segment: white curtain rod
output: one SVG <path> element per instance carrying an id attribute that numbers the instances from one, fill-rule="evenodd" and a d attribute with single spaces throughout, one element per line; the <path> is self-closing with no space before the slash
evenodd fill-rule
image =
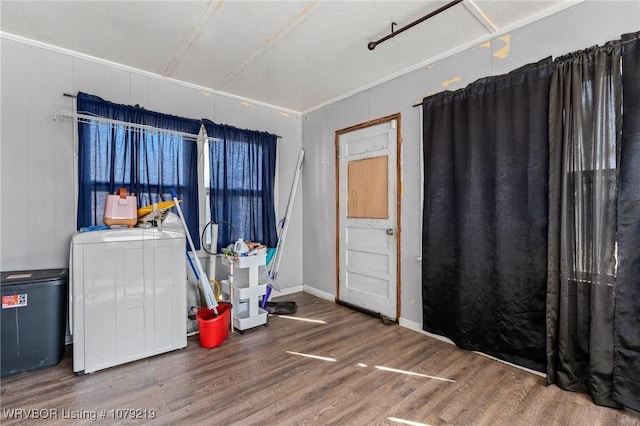
<path id="1" fill-rule="evenodd" d="M 128 122 L 90 115 L 65 111 L 60 111 L 53 119 L 73 119 L 85 123 L 98 122 L 115 125 L 122 125 L 142 131 L 173 134 L 190 140 L 197 141 L 199 135 L 165 129 L 158 128 L 151 126 Z M 207 137 L 205 140 L 213 141 L 214 140 L 220 140 L 217 138 Z"/>
<path id="2" fill-rule="evenodd" d="M 135 129 L 160 133 L 167 133 L 177 135 L 190 140 L 197 141 L 199 136 L 198 134 L 193 134 L 171 130 L 159 128 L 151 126 L 128 122 L 90 115 L 65 111 L 60 111 L 54 116 L 54 120 L 61 119 L 72 119 L 82 123 L 99 122 L 116 125 L 121 125 L 133 128 Z M 204 141 L 217 141 L 221 140 L 220 138 L 210 137 L 205 137 Z M 278 139 L 282 136 L 275 135 Z"/>
<path id="3" fill-rule="evenodd" d="M 117 120 L 86 114 L 64 111 L 60 111 L 56 116 L 56 118 L 69 119 L 74 119 L 80 122 L 85 123 L 98 122 L 115 125 L 121 125 L 140 130 L 159 133 L 166 133 L 173 134 L 192 140 L 197 141 L 199 135 L 158 128 L 151 126 Z"/>
<path id="4" fill-rule="evenodd" d="M 82 122 L 98 121 L 112 124 L 123 125 L 143 130 L 157 131 L 165 133 L 170 133 L 180 135 L 185 138 L 190 139 L 197 140 L 198 135 L 196 135 L 180 132 L 155 128 L 151 126 L 142 125 L 99 117 L 86 114 L 81 114 L 69 112 L 60 112 L 54 117 L 54 121 L 58 117 L 60 118 L 75 119 Z M 222 140 L 220 138 L 206 137 L 204 141 L 211 141 Z M 77 99 L 76 95 L 65 93 L 63 93 L 63 96 Z M 281 136 L 275 135 L 277 139 L 281 139 Z"/>

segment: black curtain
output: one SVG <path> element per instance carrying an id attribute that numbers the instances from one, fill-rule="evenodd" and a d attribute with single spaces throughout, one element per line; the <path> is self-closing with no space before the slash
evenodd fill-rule
<path id="1" fill-rule="evenodd" d="M 423 99 L 424 127 L 423 288 L 423 330 L 450 337 L 461 348 L 480 351 L 535 370 L 545 371 L 545 308 L 547 233 L 548 117 L 548 96 L 552 62 L 546 59 L 501 76 L 483 79 L 455 92 L 445 92 Z"/>
<path id="2" fill-rule="evenodd" d="M 615 310 L 613 398 L 618 402 L 640 412 L 640 42 L 638 33 L 622 36 L 623 77 L 623 116 L 621 154 L 619 177 L 618 210 L 617 232 L 618 236 L 618 267 Z"/>
<path id="3" fill-rule="evenodd" d="M 589 393 L 596 404 L 619 407 L 612 399 L 613 361 L 613 323 L 616 281 L 615 259 L 617 183 L 621 126 L 622 86 L 620 67 L 620 43 L 609 43 L 605 46 L 592 48 L 567 55 L 556 60 L 549 95 L 550 108 L 549 123 L 549 246 L 547 296 L 547 383 L 555 383 L 562 389 Z"/>

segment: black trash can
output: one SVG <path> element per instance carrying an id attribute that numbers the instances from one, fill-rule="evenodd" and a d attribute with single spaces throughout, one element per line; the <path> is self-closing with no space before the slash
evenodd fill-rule
<path id="1" fill-rule="evenodd" d="M 68 269 L 48 269 L 40 270 L 1 272 L 2 309 L 1 314 L 1 378 L 28 371 L 36 370 L 56 365 L 61 361 L 64 353 L 68 294 Z"/>

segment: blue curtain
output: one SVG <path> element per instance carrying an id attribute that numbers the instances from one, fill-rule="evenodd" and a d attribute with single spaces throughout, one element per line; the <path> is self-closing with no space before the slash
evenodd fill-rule
<path id="1" fill-rule="evenodd" d="M 195 247 L 199 249 L 199 220 L 197 166 L 197 143 L 174 134 L 142 130 L 122 125 L 96 122 L 78 123 L 79 141 L 79 188 L 77 228 L 102 224 L 106 195 L 115 193 L 122 186 L 137 195 L 138 207 L 148 205 L 154 202 L 171 200 L 170 187 L 175 187 Z M 191 134 L 198 134 L 202 123 L 198 120 L 188 119 L 145 110 L 138 106 L 130 106 L 111 103 L 96 96 L 79 93 L 77 99 L 77 109 L 79 113 Z"/>
<path id="2" fill-rule="evenodd" d="M 277 243 L 274 203 L 273 197 L 276 159 L 277 136 L 268 133 L 240 129 L 226 125 L 219 125 L 205 119 L 203 122 L 209 138 L 217 138 L 209 141 L 210 197 L 211 221 L 218 224 L 218 249 L 225 247 L 238 238 L 259 242 L 273 248 Z"/>

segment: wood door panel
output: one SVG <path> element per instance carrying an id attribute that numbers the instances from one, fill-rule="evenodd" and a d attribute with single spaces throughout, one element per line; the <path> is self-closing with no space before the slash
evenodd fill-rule
<path id="1" fill-rule="evenodd" d="M 388 208 L 388 156 L 384 155 L 360 160 L 352 161 L 348 163 L 347 190 L 347 217 L 352 218 L 362 218 L 385 219 L 389 217 Z"/>

